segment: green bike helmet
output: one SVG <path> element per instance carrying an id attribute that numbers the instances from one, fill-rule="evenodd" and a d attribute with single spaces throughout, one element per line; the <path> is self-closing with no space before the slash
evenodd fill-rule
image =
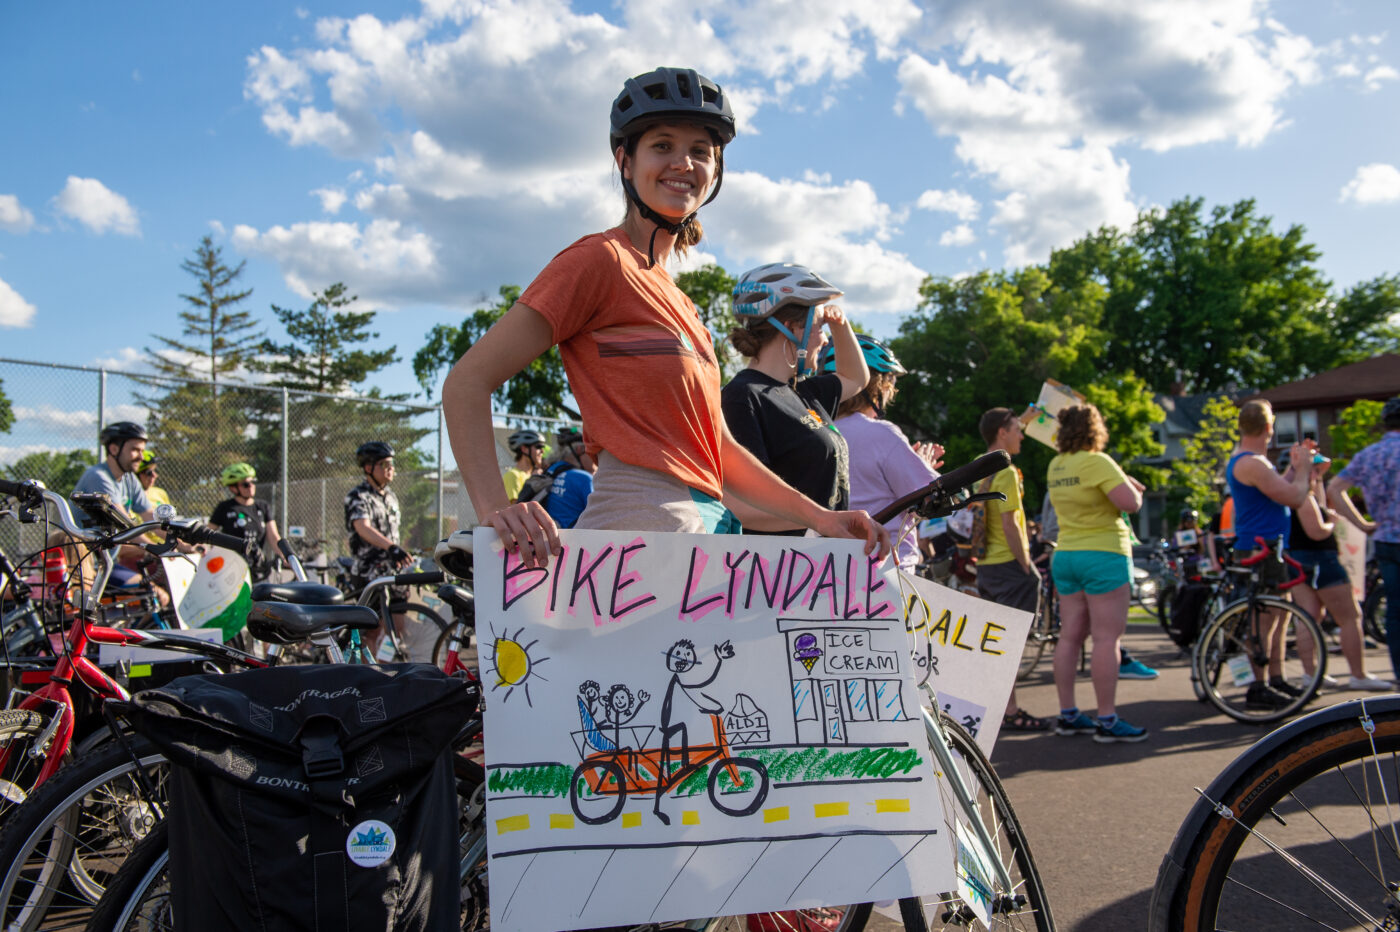
<path id="1" fill-rule="evenodd" d="M 141 461 L 135 471 L 138 475 L 146 472 L 158 462 L 156 455 L 148 449 L 143 452 Z"/>
<path id="2" fill-rule="evenodd" d="M 243 462 L 236 462 L 224 468 L 220 475 L 220 483 L 225 486 L 233 486 L 246 479 L 256 479 L 256 471 L 250 464 Z"/>

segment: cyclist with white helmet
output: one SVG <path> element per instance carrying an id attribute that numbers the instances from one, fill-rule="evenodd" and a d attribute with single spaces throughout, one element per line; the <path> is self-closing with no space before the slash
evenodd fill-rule
<path id="1" fill-rule="evenodd" d="M 729 340 L 749 362 L 721 391 L 726 424 L 734 438 L 775 474 L 817 504 L 835 510 L 845 510 L 849 504 L 848 445 L 833 424 L 839 404 L 861 392 L 869 376 L 856 335 L 839 307 L 829 302 L 843 293 L 806 266 L 776 262 L 743 273 L 733 289 L 733 311 L 740 325 L 730 331 Z M 730 505 L 743 522 L 745 533 L 803 534 L 802 527 L 731 498 Z M 831 372 L 806 377 L 814 371 L 829 329 L 833 339 Z"/>
<path id="2" fill-rule="evenodd" d="M 268 504 L 255 498 L 257 478 L 254 467 L 245 462 L 237 462 L 223 468 L 218 481 L 229 491 L 230 497 L 216 505 L 210 517 L 210 523 L 225 533 L 245 539 L 245 559 L 254 582 L 264 580 L 270 573 L 280 539 L 280 535 Z"/>
<path id="3" fill-rule="evenodd" d="M 627 201 L 626 215 L 618 227 L 582 238 L 555 257 L 500 321 L 469 349 L 444 382 L 443 398 L 453 450 L 477 514 L 530 566 L 544 565 L 559 549 L 556 523 L 537 502 L 509 504 L 491 456 L 491 394 L 556 343 L 587 428 L 585 448 L 599 463 L 593 491 L 578 528 L 691 532 L 712 531 L 727 513 L 721 500 L 727 493 L 761 505 L 793 526 L 811 527 L 829 536 L 866 538 L 868 550 L 887 549 L 887 535 L 863 513 L 828 511 L 776 479 L 726 430 L 720 406 L 720 373 L 710 336 L 693 305 L 665 270 L 666 261 L 696 245 L 703 234 L 696 212 L 717 194 L 722 180 L 724 147 L 735 136 L 735 120 L 722 88 L 691 69 L 663 68 L 627 80 L 612 107 L 609 144 Z"/>
<path id="4" fill-rule="evenodd" d="M 513 503 L 518 499 L 526 480 L 542 471 L 545 444 L 540 434 L 533 430 L 523 429 L 512 433 L 506 442 L 515 460 L 515 465 L 503 472 L 502 476 L 508 500 Z"/>
<path id="5" fill-rule="evenodd" d="M 873 510 L 924 486 L 936 478 L 944 447 L 934 443 L 912 445 L 900 428 L 884 418 L 885 410 L 897 393 L 896 380 L 907 372 L 892 352 L 880 341 L 861 333 L 857 338 L 870 375 L 865 387 L 839 405 L 835 424 L 845 438 L 851 453 L 849 462 L 851 507 Z M 918 562 L 919 552 L 916 530 L 911 526 L 906 534 L 896 537 L 897 561 L 906 572 L 913 572 Z M 836 372 L 837 359 L 833 348 L 828 347 L 820 354 L 819 367 L 823 373 Z M 893 537 L 899 534 L 903 518 L 896 518 L 886 525 Z"/>

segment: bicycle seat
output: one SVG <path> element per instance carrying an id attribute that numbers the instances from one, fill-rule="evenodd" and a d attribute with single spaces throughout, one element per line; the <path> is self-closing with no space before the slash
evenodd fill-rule
<path id="1" fill-rule="evenodd" d="M 472 575 L 473 552 L 472 547 L 472 529 L 452 532 L 448 538 L 442 540 L 436 545 L 433 555 L 434 562 L 445 571 L 460 578 L 470 579 Z"/>
<path id="2" fill-rule="evenodd" d="M 349 572 L 354 565 L 354 558 L 343 556 L 336 557 L 336 564 L 341 568 L 347 572 Z"/>
<path id="3" fill-rule="evenodd" d="M 301 604 L 286 602 L 260 601 L 254 603 L 247 617 L 247 629 L 255 637 L 263 641 L 286 644 L 303 641 L 318 633 L 335 629 L 373 630 L 380 626 L 379 615 L 371 608 L 354 604 Z"/>
<path id="4" fill-rule="evenodd" d="M 437 597 L 452 606 L 455 614 L 469 618 L 474 619 L 474 594 L 468 588 L 450 584 L 439 587 L 436 591 Z"/>
<path id="5" fill-rule="evenodd" d="M 344 593 L 336 587 L 310 582 L 293 581 L 284 583 L 261 582 L 252 587 L 251 597 L 254 602 L 264 602 L 287 603 L 305 605 L 336 605 L 344 603 Z"/>

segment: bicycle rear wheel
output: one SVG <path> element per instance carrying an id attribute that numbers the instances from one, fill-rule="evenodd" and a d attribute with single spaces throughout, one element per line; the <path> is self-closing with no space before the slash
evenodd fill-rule
<path id="1" fill-rule="evenodd" d="M 1004 890 L 994 878 L 981 879 L 989 891 L 991 930 L 1035 929 L 1044 932 L 1054 932 L 1054 922 L 1045 890 L 1019 820 L 996 773 L 971 736 L 946 713 L 940 713 L 942 728 L 965 784 L 974 795 L 974 812 L 966 812 L 958 802 L 944 779 L 938 781 L 950 842 L 958 845 L 960 831 L 965 834 L 972 818 L 980 820 L 996 849 L 988 854 L 999 860 L 1011 878 L 1012 886 Z M 972 910 L 954 891 L 932 897 L 922 897 L 924 916 L 930 929 L 981 927 Z"/>
<path id="2" fill-rule="evenodd" d="M 395 662 L 408 662 L 412 656 L 424 657 L 425 661 L 431 659 L 434 648 L 420 646 L 424 641 L 428 645 L 435 645 L 443 633 L 448 630 L 449 624 L 441 615 L 424 605 L 410 602 L 394 602 L 389 605 L 390 615 L 404 615 L 404 632 L 394 638 L 397 648 L 391 660 Z"/>
<path id="3" fill-rule="evenodd" d="M 1316 695 L 1326 670 L 1327 648 L 1321 629 L 1311 615 L 1292 603 L 1273 596 L 1260 596 L 1231 603 L 1205 625 L 1193 653 L 1193 684 L 1199 687 L 1202 695 L 1224 714 L 1244 723 L 1267 723 L 1281 720 L 1297 712 Z M 1271 618 L 1275 620 L 1274 642 L 1282 644 L 1281 670 L 1284 687 L 1260 689 L 1255 668 L 1266 664 L 1270 646 L 1262 640 Z"/>
<path id="4" fill-rule="evenodd" d="M 1216 779 L 1193 807 L 1162 865 L 1154 893 L 1150 928 L 1155 932 L 1192 932 L 1217 929 L 1258 930 L 1291 928 L 1368 929 L 1393 928 L 1400 904 L 1386 883 L 1400 878 L 1400 842 L 1395 821 L 1400 815 L 1400 696 L 1347 702 L 1302 718 L 1258 742 Z"/>

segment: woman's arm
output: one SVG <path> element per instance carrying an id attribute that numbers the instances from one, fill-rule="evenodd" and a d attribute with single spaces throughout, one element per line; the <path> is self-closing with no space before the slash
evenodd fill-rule
<path id="1" fill-rule="evenodd" d="M 762 502 L 761 508 L 782 520 L 782 527 L 807 527 L 824 536 L 862 539 L 866 541 L 865 553 L 877 552 L 881 559 L 891 550 L 888 532 L 862 511 L 831 511 L 819 506 L 777 477 L 731 436 L 728 428 L 724 425 L 721 440 L 721 460 L 725 483 L 726 498 L 732 495 L 752 506 Z"/>
<path id="2" fill-rule="evenodd" d="M 479 521 L 494 527 L 506 547 L 520 547 L 522 560 L 526 566 L 547 566 L 548 555 L 559 553 L 558 527 L 538 502 L 510 504 L 497 465 L 491 417 L 491 394 L 553 345 L 553 331 L 548 321 L 535 310 L 517 301 L 500 320 L 473 344 L 447 375 L 442 388 L 442 402 L 451 448 Z"/>
<path id="3" fill-rule="evenodd" d="M 856 335 L 841 309 L 835 305 L 827 305 L 817 309 L 813 322 L 814 332 L 824 325 L 829 327 L 835 354 L 836 374 L 842 381 L 841 401 L 845 401 L 862 391 L 868 383 L 870 374 Z"/>
<path id="4" fill-rule="evenodd" d="M 1113 487 L 1105 493 L 1109 500 L 1118 510 L 1129 513 L 1135 513 L 1139 511 L 1143 502 L 1143 493 L 1145 486 L 1137 480 L 1125 475 L 1125 481 Z"/>
<path id="5" fill-rule="evenodd" d="M 1314 540 L 1324 540 L 1332 536 L 1336 524 L 1328 519 L 1315 495 L 1309 495 L 1299 507 L 1298 512 L 1299 521 L 1308 537 Z"/>

